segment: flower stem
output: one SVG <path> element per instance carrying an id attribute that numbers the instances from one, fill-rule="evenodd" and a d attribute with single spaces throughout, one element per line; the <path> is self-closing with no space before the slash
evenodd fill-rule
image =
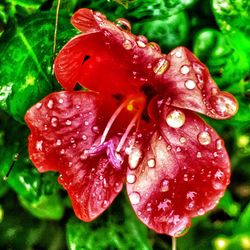
<path id="1" fill-rule="evenodd" d="M 175 237 L 172 237 L 172 250 L 177 250 L 177 242 Z"/>
<path id="2" fill-rule="evenodd" d="M 55 27 L 54 34 L 54 40 L 53 53 L 55 59 L 56 53 L 56 41 L 57 37 L 58 23 L 59 16 L 60 2 L 62 1 L 58 0 L 57 4 L 56 13 Z"/>

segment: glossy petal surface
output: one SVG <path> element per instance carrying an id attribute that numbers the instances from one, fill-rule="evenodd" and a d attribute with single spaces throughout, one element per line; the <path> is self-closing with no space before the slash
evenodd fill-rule
<path id="1" fill-rule="evenodd" d="M 230 117 L 237 112 L 238 106 L 236 99 L 230 94 L 221 92 L 213 80 L 206 66 L 190 51 L 184 47 L 178 47 L 169 53 L 166 58 L 170 63 L 169 69 L 163 75 L 158 84 L 159 88 L 164 92 L 164 96 L 170 97 L 172 101 L 172 105 L 178 107 L 188 109 L 205 114 L 206 115 L 218 119 L 225 119 Z"/>
<path id="2" fill-rule="evenodd" d="M 99 141 L 99 132 L 102 128 L 103 123 L 103 119 L 100 100 L 98 95 L 81 91 L 77 92 L 66 91 L 64 92 L 52 93 L 31 108 L 26 114 L 25 119 L 31 131 L 29 139 L 29 153 L 32 161 L 40 172 L 51 171 L 60 171 L 59 181 L 68 192 L 72 202 L 76 215 L 81 219 L 85 221 L 89 221 L 95 218 L 106 209 L 121 190 L 124 178 L 124 170 L 114 168 L 109 159 L 105 150 L 97 154 L 90 156 L 87 153 L 89 148 Z"/>
<path id="3" fill-rule="evenodd" d="M 210 210 L 216 205 L 219 199 L 223 194 L 229 182 L 230 174 L 230 165 L 228 156 L 225 148 L 223 142 L 213 129 L 207 125 L 204 121 L 192 112 L 165 106 L 162 110 L 159 125 L 152 134 L 145 135 L 141 139 L 137 139 L 136 145 L 129 156 L 129 162 L 130 166 L 127 173 L 127 191 L 132 205 L 137 215 L 145 224 L 159 233 L 164 233 L 169 235 L 178 237 L 190 227 L 191 221 L 191 217 L 201 215 Z"/>
<path id="4" fill-rule="evenodd" d="M 117 94 L 124 96 L 134 94 L 144 90 L 145 87 L 150 88 L 152 93 L 158 92 L 165 98 L 172 98 L 172 106 L 188 109 L 205 114 L 208 116 L 219 119 L 225 119 L 230 117 L 236 113 L 238 108 L 237 101 L 232 95 L 221 92 L 211 77 L 206 66 L 199 61 L 189 50 L 183 47 L 179 47 L 170 52 L 167 56 L 161 53 L 159 46 L 153 42 L 149 43 L 145 37 L 141 36 L 136 36 L 130 33 L 130 24 L 124 19 L 118 19 L 116 24 L 106 20 L 104 15 L 85 9 L 80 9 L 74 15 L 72 19 L 72 24 L 85 33 L 74 38 L 66 44 L 59 54 L 55 61 L 55 73 L 57 78 L 63 87 L 72 90 L 77 83 L 92 90 L 100 92 L 106 92 L 108 97 Z M 110 89 L 105 87 L 110 85 Z M 120 29 L 125 26 L 126 29 Z"/>

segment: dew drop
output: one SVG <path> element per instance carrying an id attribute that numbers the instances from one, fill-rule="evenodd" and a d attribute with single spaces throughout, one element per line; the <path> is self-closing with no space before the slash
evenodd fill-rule
<path id="1" fill-rule="evenodd" d="M 99 133 L 99 129 L 98 126 L 93 126 L 92 129 L 93 132 L 97 134 Z"/>
<path id="2" fill-rule="evenodd" d="M 62 144 L 62 141 L 59 139 L 56 140 L 56 145 L 59 146 Z"/>
<path id="3" fill-rule="evenodd" d="M 176 152 L 181 152 L 181 147 L 177 147 L 176 150 Z"/>
<path id="4" fill-rule="evenodd" d="M 124 183 L 116 182 L 114 186 L 114 191 L 118 193 L 122 190 L 123 184 Z"/>
<path id="5" fill-rule="evenodd" d="M 60 98 L 58 101 L 61 105 L 64 101 L 64 100 Z"/>
<path id="6" fill-rule="evenodd" d="M 179 128 L 183 126 L 185 122 L 185 115 L 182 111 L 178 110 L 174 110 L 170 112 L 167 116 L 166 121 L 169 126 L 173 128 Z"/>
<path id="7" fill-rule="evenodd" d="M 142 41 L 141 40 L 137 40 L 136 42 L 138 46 L 142 48 L 146 47 L 146 44 Z"/>
<path id="8" fill-rule="evenodd" d="M 102 204 L 102 207 L 106 208 L 108 205 L 108 201 L 106 200 L 104 200 Z"/>
<path id="9" fill-rule="evenodd" d="M 84 121 L 84 125 L 87 126 L 89 125 L 89 122 L 88 121 Z"/>
<path id="10" fill-rule="evenodd" d="M 229 117 L 233 115 L 237 112 L 238 107 L 237 103 L 234 98 L 229 95 L 230 94 L 225 94 L 221 93 L 220 95 L 212 96 L 210 99 L 211 106 L 213 107 L 217 114 L 223 117 Z"/>
<path id="11" fill-rule="evenodd" d="M 161 52 L 160 46 L 156 43 L 155 42 L 152 42 L 148 43 L 148 46 L 152 48 L 154 50 L 158 52 Z"/>
<path id="12" fill-rule="evenodd" d="M 131 169 L 136 169 L 138 165 L 140 159 L 142 155 L 141 151 L 139 149 L 135 148 L 129 156 L 128 163 L 129 161 L 129 165 Z"/>
<path id="13" fill-rule="evenodd" d="M 187 141 L 185 137 L 182 137 L 178 140 L 182 143 L 185 143 Z"/>
<path id="14" fill-rule="evenodd" d="M 223 141 L 221 139 L 217 139 L 216 142 L 216 146 L 217 150 L 221 150 L 223 147 Z"/>
<path id="15" fill-rule="evenodd" d="M 44 130 L 47 131 L 48 130 L 48 126 L 46 125 L 44 125 Z"/>
<path id="16" fill-rule="evenodd" d="M 184 83 L 186 88 L 190 90 L 194 89 L 196 85 L 196 83 L 192 80 L 188 80 Z"/>
<path id="17" fill-rule="evenodd" d="M 47 104 L 47 107 L 50 109 L 52 109 L 54 104 L 53 100 L 49 100 Z"/>
<path id="18" fill-rule="evenodd" d="M 222 183 L 217 181 L 213 181 L 212 183 L 214 190 L 222 190 L 224 186 L 223 185 Z"/>
<path id="19" fill-rule="evenodd" d="M 40 109 L 42 106 L 42 104 L 43 103 L 39 102 L 34 106 L 38 109 Z"/>
<path id="20" fill-rule="evenodd" d="M 164 58 L 160 58 L 153 69 L 154 73 L 157 75 L 161 75 L 168 69 L 169 65 L 169 64 L 168 60 Z"/>
<path id="21" fill-rule="evenodd" d="M 58 123 L 58 119 L 56 117 L 52 117 L 51 120 L 51 126 L 53 127 L 57 127 Z"/>
<path id="22" fill-rule="evenodd" d="M 61 149 L 60 152 L 61 155 L 65 154 L 65 150 L 63 149 Z"/>
<path id="23" fill-rule="evenodd" d="M 75 143 L 75 139 L 72 137 L 71 136 L 70 141 L 72 144 Z"/>
<path id="24" fill-rule="evenodd" d="M 133 45 L 131 41 L 127 39 L 125 41 L 124 39 L 123 46 L 126 50 L 128 50 L 132 49 Z"/>
<path id="25" fill-rule="evenodd" d="M 85 142 L 87 140 L 87 136 L 84 134 L 83 133 L 82 138 Z"/>
<path id="26" fill-rule="evenodd" d="M 136 176 L 132 174 L 128 174 L 130 175 L 127 175 L 127 181 L 130 185 L 131 184 L 135 183 L 136 179 Z"/>
<path id="27" fill-rule="evenodd" d="M 133 192 L 129 194 L 129 196 L 131 204 L 135 205 L 138 204 L 139 204 L 141 197 L 139 193 L 137 192 Z"/>
<path id="28" fill-rule="evenodd" d="M 182 229 L 174 234 L 175 237 L 179 237 L 183 236 L 190 230 L 190 226 L 185 227 L 184 229 Z"/>
<path id="29" fill-rule="evenodd" d="M 68 126 L 69 126 L 73 123 L 69 120 L 66 120 L 65 124 Z"/>
<path id="30" fill-rule="evenodd" d="M 36 144 L 36 148 L 38 151 L 42 151 L 43 147 L 43 141 L 41 140 L 42 141 L 37 141 Z"/>
<path id="31" fill-rule="evenodd" d="M 187 174 L 184 174 L 183 179 L 185 182 L 189 181 L 188 176 Z"/>
<path id="32" fill-rule="evenodd" d="M 200 216 L 205 214 L 205 210 L 202 208 L 200 209 L 199 209 L 197 213 L 199 214 L 197 215 L 201 215 Z"/>
<path id="33" fill-rule="evenodd" d="M 123 18 L 119 18 L 115 20 L 115 25 L 119 28 L 126 31 L 130 32 L 131 30 L 131 25 L 129 21 Z"/>
<path id="34" fill-rule="evenodd" d="M 88 155 L 88 150 L 84 150 L 82 154 L 80 156 L 81 161 L 82 160 L 86 160 L 88 158 L 89 154 Z"/>
<path id="35" fill-rule="evenodd" d="M 182 53 L 179 51 L 178 50 L 175 54 L 175 55 L 177 58 L 181 58 L 182 57 Z"/>
<path id="36" fill-rule="evenodd" d="M 170 151 L 172 149 L 171 145 L 167 145 L 167 151 Z"/>
<path id="37" fill-rule="evenodd" d="M 201 158 L 202 156 L 201 152 L 197 152 L 196 156 L 197 158 Z"/>
<path id="38" fill-rule="evenodd" d="M 160 192 L 167 192 L 169 189 L 169 181 L 165 179 L 165 180 L 162 181 L 160 190 L 162 191 Z"/>
<path id="39" fill-rule="evenodd" d="M 148 167 L 150 168 L 154 168 L 156 163 L 155 160 L 156 159 L 149 159 L 147 162 Z"/>
<path id="40" fill-rule="evenodd" d="M 209 133 L 205 131 L 204 131 L 198 134 L 198 140 L 201 145 L 207 145 L 211 143 L 211 137 Z"/>
<path id="41" fill-rule="evenodd" d="M 181 73 L 185 75 L 186 74 L 188 74 L 190 70 L 188 66 L 187 65 L 183 65 L 180 70 Z"/>

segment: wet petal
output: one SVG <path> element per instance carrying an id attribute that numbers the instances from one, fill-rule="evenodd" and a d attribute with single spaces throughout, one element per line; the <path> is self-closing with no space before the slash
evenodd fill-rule
<path id="1" fill-rule="evenodd" d="M 128 21 L 124 19 L 118 19 L 113 23 L 107 20 L 102 14 L 94 12 L 90 10 L 81 9 L 74 14 L 72 21 L 73 25 L 85 33 L 70 40 L 59 53 L 55 61 L 54 66 L 55 72 L 57 79 L 65 89 L 72 90 L 77 83 L 87 88 L 100 92 L 104 92 L 111 95 L 116 94 L 122 96 L 135 93 L 145 84 L 151 83 L 150 78 L 154 76 L 154 72 L 152 68 L 152 64 L 154 60 L 161 57 L 159 48 L 156 44 L 148 43 L 146 38 L 142 36 L 136 36 L 130 33 L 130 25 Z"/>
<path id="2" fill-rule="evenodd" d="M 191 218 L 201 215 L 210 210 L 216 205 L 224 193 L 226 188 L 229 183 L 230 173 L 230 164 L 228 156 L 222 140 L 211 127 L 195 114 L 190 111 L 177 108 L 170 108 L 165 104 L 160 116 L 159 127 L 157 127 L 151 136 L 149 133 L 137 139 L 136 143 L 129 156 L 129 168 L 127 174 L 127 191 L 132 205 L 139 219 L 149 227 L 159 233 L 163 233 L 177 237 L 182 235 L 187 231 L 191 224 Z"/>
<path id="3" fill-rule="evenodd" d="M 100 102 L 100 97 L 96 94 L 80 91 L 76 92 L 66 91 L 64 92 L 52 93 L 31 108 L 26 114 L 25 119 L 31 131 L 29 139 L 29 152 L 31 160 L 40 172 L 51 171 L 58 171 L 60 174 L 59 181 L 68 192 L 72 202 L 76 215 L 81 219 L 85 221 L 89 221 L 95 218 L 106 209 L 121 190 L 125 174 L 123 168 L 114 168 L 112 163 L 105 150 L 90 156 L 87 151 L 100 139 L 99 131 L 103 131 L 104 122 L 102 106 Z"/>
<path id="4" fill-rule="evenodd" d="M 161 89 L 164 93 L 164 97 L 170 97 L 172 101 L 171 105 L 182 108 L 188 109 L 202 113 L 214 118 L 221 119 L 225 119 L 231 117 L 237 112 L 238 106 L 236 99 L 230 93 L 221 92 L 213 80 L 206 66 L 202 63 L 187 49 L 183 47 L 178 47 L 169 53 L 166 58 L 169 62 L 169 67 L 160 80 L 158 84 Z"/>

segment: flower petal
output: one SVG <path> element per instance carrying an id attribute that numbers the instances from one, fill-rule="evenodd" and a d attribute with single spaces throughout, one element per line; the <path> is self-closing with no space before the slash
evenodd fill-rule
<path id="1" fill-rule="evenodd" d="M 219 119 L 225 119 L 234 115 L 238 109 L 238 105 L 236 100 L 230 93 L 221 92 L 213 80 L 206 66 L 185 47 L 178 47 L 169 53 L 166 58 L 170 63 L 168 70 L 163 75 L 161 80 L 158 84 L 164 94 L 164 98 L 169 97 L 172 99 L 172 106 L 188 109 L 199 112 L 211 117 Z"/>
<path id="2" fill-rule="evenodd" d="M 76 215 L 81 219 L 85 221 L 89 221 L 94 219 L 106 209 L 121 190 L 125 174 L 124 168 L 114 168 L 105 151 L 103 151 L 93 156 L 89 156 L 86 150 L 90 149 L 99 138 L 99 130 L 103 129 L 104 124 L 102 107 L 99 95 L 80 91 L 76 92 L 66 91 L 65 92 L 53 93 L 46 97 L 30 109 L 26 114 L 25 119 L 31 131 L 29 139 L 29 154 L 32 161 L 40 172 L 51 171 L 58 171 L 60 174 L 59 181 L 68 192 L 72 202 Z"/>
<path id="3" fill-rule="evenodd" d="M 133 149 L 129 157 L 129 168 L 127 174 L 127 191 L 132 205 L 139 219 L 149 227 L 159 233 L 163 233 L 177 237 L 182 235 L 191 225 L 191 218 L 203 214 L 213 208 L 223 194 L 229 182 L 230 174 L 230 164 L 227 152 L 221 139 L 212 128 L 207 125 L 204 121 L 191 111 L 169 107 L 165 105 L 162 111 L 159 126 L 152 134 L 145 134 L 137 140 Z"/>

